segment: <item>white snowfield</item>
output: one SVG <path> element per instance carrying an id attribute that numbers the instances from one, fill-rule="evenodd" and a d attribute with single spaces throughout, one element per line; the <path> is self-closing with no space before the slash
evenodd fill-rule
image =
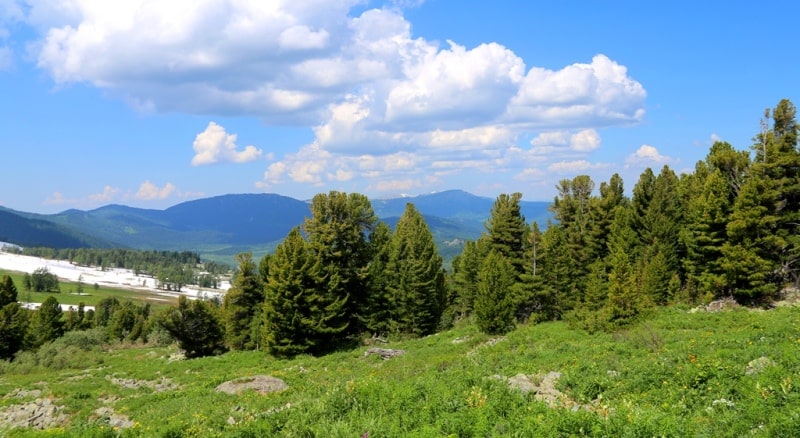
<path id="1" fill-rule="evenodd" d="M 77 266 L 63 260 L 52 260 L 10 253 L 0 250 L 0 269 L 32 274 L 36 269 L 45 268 L 60 279 L 76 282 L 81 280 L 88 291 L 95 284 L 106 286 L 145 291 L 162 296 L 174 298 L 180 295 L 184 295 L 191 299 L 213 299 L 217 298 L 221 299 L 230 286 L 229 282 L 225 281 L 221 282 L 219 289 L 210 290 L 206 289 L 201 290 L 196 286 L 184 286 L 180 292 L 157 289 L 157 279 L 147 276 L 135 275 L 133 271 L 124 269 L 110 269 L 102 270 L 96 267 Z M 39 303 L 26 303 L 33 306 Z M 22 285 L 17 285 L 19 291 Z"/>

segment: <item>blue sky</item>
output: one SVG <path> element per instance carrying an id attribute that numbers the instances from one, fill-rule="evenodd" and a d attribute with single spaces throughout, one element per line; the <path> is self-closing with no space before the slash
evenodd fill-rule
<path id="1" fill-rule="evenodd" d="M 644 168 L 669 165 L 677 171 L 690 171 L 717 138 L 748 149 L 764 110 L 784 98 L 799 102 L 800 52 L 795 22 L 800 8 L 794 1 L 743 2 L 525 1 L 480 2 L 444 0 L 375 2 L 343 1 L 204 1 L 0 0 L 0 205 L 19 210 L 50 213 L 72 208 L 89 209 L 112 203 L 159 209 L 192 199 L 229 193 L 273 192 L 302 199 L 331 190 L 363 193 L 376 199 L 459 188 L 482 196 L 521 191 L 526 200 L 552 200 L 558 180 L 589 173 L 597 184 L 620 172 L 629 191 Z"/>

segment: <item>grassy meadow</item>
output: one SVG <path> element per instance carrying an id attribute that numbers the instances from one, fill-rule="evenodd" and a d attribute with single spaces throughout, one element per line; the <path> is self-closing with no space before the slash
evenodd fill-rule
<path id="1" fill-rule="evenodd" d="M 449 437 L 666 436 L 683 437 L 800 436 L 800 309 L 788 306 L 766 311 L 740 309 L 717 312 L 690 312 L 686 306 L 657 309 L 648 319 L 617 333 L 591 335 L 557 322 L 521 326 L 507 336 L 494 339 L 479 332 L 472 323 L 461 323 L 455 329 L 421 339 L 392 341 L 379 347 L 407 350 L 404 355 L 384 360 L 375 355 L 365 356 L 366 346 L 321 357 L 302 356 L 291 359 L 277 359 L 260 352 L 235 352 L 216 357 L 174 361 L 175 346 L 118 345 L 113 347 L 92 345 L 88 336 L 66 336 L 36 354 L 53 356 L 37 365 L 26 356 L 12 363 L 0 363 L 0 409 L 31 400 L 36 396 L 12 396 L 20 390 L 38 390 L 70 417 L 63 427 L 46 430 L 17 429 L 2 431 L 9 436 L 93 437 L 132 436 L 191 437 Z M 509 386 L 506 378 L 525 373 L 534 380 L 553 370 L 562 373 L 555 386 L 563 395 L 553 406 Z M 252 391 L 233 396 L 213 390 L 224 381 L 263 373 L 284 380 L 290 388 L 278 393 L 262 395 Z M 105 406 L 130 420 L 129 427 L 113 427 L 97 412 Z M 141 382 L 138 387 L 124 387 L 115 381 Z"/>
<path id="2" fill-rule="evenodd" d="M 99 285 L 96 289 L 92 283 L 82 283 L 83 294 L 77 294 L 80 285 L 76 282 L 72 282 L 59 279 L 60 293 L 24 291 L 23 283 L 24 273 L 0 270 L 0 277 L 9 274 L 18 290 L 18 300 L 25 302 L 41 302 L 49 296 L 55 297 L 60 304 L 78 305 L 82 302 L 89 306 L 94 306 L 104 298 L 115 297 L 121 302 L 126 301 L 132 301 L 138 303 L 148 302 L 155 307 L 161 307 L 176 303 L 177 299 L 173 297 L 158 295 L 150 291 L 111 287 Z"/>

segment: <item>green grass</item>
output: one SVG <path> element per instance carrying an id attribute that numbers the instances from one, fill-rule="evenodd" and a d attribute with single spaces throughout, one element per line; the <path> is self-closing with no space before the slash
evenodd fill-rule
<path id="1" fill-rule="evenodd" d="M 118 346 L 107 350 L 91 349 L 72 361 L 82 366 L 33 366 L 24 360 L 1 369 L 0 395 L 18 388 L 40 389 L 71 415 L 71 423 L 64 429 L 46 431 L 14 430 L 8 436 L 216 436 L 357 437 L 368 432 L 368 437 L 605 436 L 615 437 L 670 436 L 679 437 L 800 436 L 800 309 L 784 308 L 763 312 L 743 310 L 691 314 L 681 307 L 658 309 L 650 320 L 616 333 L 590 335 L 559 322 L 522 326 L 494 345 L 470 323 L 424 339 L 391 342 L 386 348 L 407 349 L 407 354 L 384 361 L 375 356 L 364 357 L 366 347 L 315 358 L 276 359 L 260 352 L 236 352 L 217 357 L 168 362 L 175 347 Z M 552 408 L 511 388 L 496 376 L 532 375 L 551 371 L 563 373 L 557 387 L 576 403 L 593 404 L 593 411 Z M 284 379 L 290 388 L 278 394 L 260 395 L 250 392 L 235 397 L 213 391 L 223 381 L 256 374 L 267 374 Z M 116 430 L 93 422 L 93 410 L 105 405 L 103 400 L 136 423 L 135 428 Z M 150 388 L 126 389 L 112 383 L 110 377 L 156 381 L 166 377 L 181 386 L 175 391 L 156 392 Z M 753 375 L 746 374 L 748 362 L 765 356 L 774 364 Z M 0 406 L 20 401 L 0 398 Z M 54 356 L 65 349 L 53 348 Z"/>
<path id="2" fill-rule="evenodd" d="M 24 273 L 0 270 L 0 276 L 10 275 L 18 291 L 17 301 L 30 302 L 41 302 L 49 296 L 54 296 L 60 304 L 79 305 L 82 301 L 85 305 L 94 306 L 106 297 L 115 297 L 122 302 L 127 300 L 135 302 L 149 302 L 155 307 L 161 307 L 176 303 L 177 299 L 165 296 L 159 296 L 152 292 L 138 290 L 100 286 L 96 290 L 93 284 L 83 283 L 83 294 L 79 295 L 76 292 L 79 286 L 77 282 L 59 280 L 61 293 L 33 292 L 24 291 L 23 283 Z"/>

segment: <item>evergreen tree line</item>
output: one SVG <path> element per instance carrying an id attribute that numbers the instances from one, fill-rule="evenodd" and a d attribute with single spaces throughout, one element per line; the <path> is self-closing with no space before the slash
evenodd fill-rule
<path id="1" fill-rule="evenodd" d="M 484 330 L 499 332 L 509 330 L 516 321 L 566 319 L 589 330 L 612 329 L 629 322 L 650 307 L 679 301 L 704 302 L 728 296 L 742 303 L 757 304 L 771 301 L 786 285 L 800 287 L 800 154 L 797 147 L 798 128 L 793 103 L 783 99 L 774 110 L 767 110 L 750 152 L 736 150 L 726 142 L 715 142 L 704 161 L 697 162 L 693 173 L 678 175 L 666 165 L 657 175 L 649 168 L 642 173 L 629 198 L 625 195 L 622 180 L 616 173 L 595 192 L 595 183 L 586 174 L 560 182 L 551 210 L 555 219 L 542 231 L 536 222 L 527 226 L 519 211 L 520 194 L 502 195 L 496 200 L 485 234 L 475 242 L 467 242 L 461 254 L 454 259 L 449 291 L 456 318 L 474 315 Z"/>
<path id="2" fill-rule="evenodd" d="M 622 178 L 616 174 L 598 186 L 586 174 L 560 182 L 551 210 L 554 217 L 543 230 L 536 222 L 528 224 L 520 211 L 521 193 L 499 195 L 492 208 L 483 236 L 466 244 L 446 275 L 430 231 L 421 214 L 410 203 L 394 229 L 378 221 L 366 196 L 333 191 L 315 196 L 310 204 L 311 216 L 288 234 L 275 251 L 256 262 L 248 252 L 237 256 L 238 267 L 222 303 L 180 298 L 178 304 L 149 319 L 149 308 L 100 306 L 93 316 L 53 317 L 52 299 L 31 317 L 9 301 L 0 314 L 0 337 L 29 343 L 18 328 L 45 325 L 25 332 L 48 333 L 43 326 L 59 328 L 56 319 L 74 327 L 103 326 L 118 339 L 141 338 L 158 327 L 176 339 L 189 358 L 230 350 L 264 349 L 275 355 L 319 354 L 350 345 L 364 335 L 425 336 L 459 319 L 473 318 L 483 332 L 504 334 L 520 322 L 565 319 L 587 330 L 611 330 L 631 322 L 652 307 L 677 302 L 705 302 L 726 296 L 747 304 L 767 303 L 786 286 L 800 287 L 800 154 L 797 148 L 798 129 L 793 103 L 783 99 L 775 109 L 766 111 L 750 151 L 738 151 L 726 142 L 716 142 L 691 173 L 678 175 L 666 165 L 657 174 L 648 168 L 641 174 L 629 197 L 625 193 Z M 0 298 L 11 295 L 0 289 Z"/>
<path id="3" fill-rule="evenodd" d="M 108 342 L 145 340 L 156 332 L 157 320 L 151 317 L 150 304 L 137 305 L 129 301 L 121 302 L 113 297 L 103 299 L 92 309 L 86 309 L 82 303 L 65 312 L 55 297 L 51 296 L 46 298 L 37 310 L 24 309 L 17 301 L 18 290 L 12 279 L 6 275 L 0 279 L 0 359 L 12 359 L 18 352 L 36 349 L 43 345 L 60 337 L 69 331 L 96 329 L 101 330 Z"/>
<path id="4" fill-rule="evenodd" d="M 220 325 L 224 333 L 224 347 L 231 349 L 265 349 L 276 355 L 317 354 L 335 349 L 352 342 L 362 334 L 422 336 L 436 331 L 446 304 L 445 273 L 431 233 L 421 214 L 409 203 L 394 230 L 378 220 L 367 196 L 332 191 L 314 197 L 310 205 L 311 215 L 302 226 L 294 228 L 272 254 L 266 256 L 256 263 L 248 253 L 237 256 L 238 270 L 220 308 Z"/>

